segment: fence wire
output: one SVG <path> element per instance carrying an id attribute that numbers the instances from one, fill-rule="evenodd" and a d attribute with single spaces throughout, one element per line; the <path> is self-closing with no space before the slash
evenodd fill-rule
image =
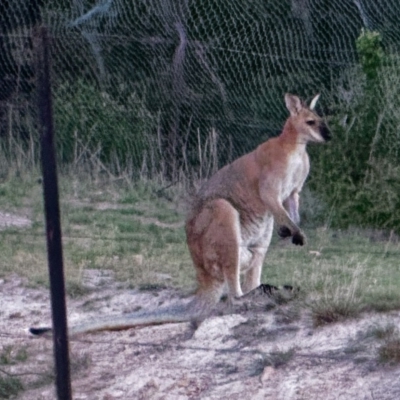
<path id="1" fill-rule="evenodd" d="M 33 145 L 37 136 L 34 120 L 34 74 L 32 54 L 32 30 L 43 20 L 50 28 L 55 96 L 55 114 L 60 160 L 70 162 L 86 150 L 98 154 L 105 164 L 131 165 L 148 176 L 162 175 L 175 180 L 179 175 L 191 176 L 200 169 L 207 170 L 199 147 L 211 156 L 206 158 L 214 169 L 249 150 L 264 139 L 279 131 L 286 113 L 283 103 L 283 93 L 291 91 L 309 98 L 318 92 L 349 102 L 358 95 L 346 85 L 346 78 L 354 69 L 357 62 L 356 40 L 363 28 L 380 32 L 385 48 L 396 50 L 400 44 L 400 30 L 394 17 L 398 12 L 398 4 L 394 0 L 378 3 L 373 0 L 308 0 L 204 1 L 158 0 L 146 1 L 111 0 L 103 2 L 82 1 L 68 2 L 61 0 L 43 2 L 11 0 L 0 4 L 0 140 L 11 149 L 14 141 L 23 142 L 25 146 Z M 218 155 L 213 154 L 215 147 L 210 142 L 218 144 Z"/>

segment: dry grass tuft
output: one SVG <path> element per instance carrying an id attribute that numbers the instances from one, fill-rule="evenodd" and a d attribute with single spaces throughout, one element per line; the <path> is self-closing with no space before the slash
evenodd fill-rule
<path id="1" fill-rule="evenodd" d="M 389 326 L 385 329 L 381 330 L 375 334 L 378 338 L 384 341 L 378 350 L 379 361 L 391 365 L 396 365 L 400 363 L 400 332 L 393 326 Z"/>

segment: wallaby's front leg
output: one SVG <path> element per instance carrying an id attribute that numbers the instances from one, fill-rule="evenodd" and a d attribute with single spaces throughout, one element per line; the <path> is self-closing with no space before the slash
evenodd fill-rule
<path id="1" fill-rule="evenodd" d="M 270 209 L 278 226 L 284 227 L 284 233 L 291 232 L 285 236 L 292 236 L 292 243 L 296 245 L 303 245 L 306 243 L 306 239 L 305 235 L 297 224 L 292 220 L 287 212 L 283 206 L 278 201 L 270 202 Z"/>
<path id="2" fill-rule="evenodd" d="M 283 206 L 288 213 L 293 222 L 298 225 L 300 223 L 299 206 L 299 195 L 297 191 L 295 191 L 283 202 Z M 282 224 L 278 229 L 278 235 L 283 238 L 286 238 L 292 236 L 292 233 L 289 228 Z"/>
<path id="3" fill-rule="evenodd" d="M 291 218 L 297 225 L 300 223 L 299 206 L 299 195 L 297 191 L 294 191 L 283 203 L 284 208 L 286 209 L 289 214 Z"/>
<path id="4" fill-rule="evenodd" d="M 262 191 L 262 196 L 265 203 L 274 217 L 277 224 L 280 228 L 278 233 L 283 237 L 292 236 L 292 243 L 299 245 L 303 245 L 306 243 L 306 239 L 305 235 L 297 224 L 295 220 L 299 220 L 298 211 L 298 194 L 288 201 L 290 207 L 293 213 L 293 219 L 279 199 L 279 196 L 274 191 L 268 190 L 264 190 L 264 194 Z"/>

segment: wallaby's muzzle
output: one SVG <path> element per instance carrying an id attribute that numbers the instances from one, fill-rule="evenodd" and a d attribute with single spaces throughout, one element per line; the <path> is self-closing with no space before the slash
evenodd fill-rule
<path id="1" fill-rule="evenodd" d="M 332 135 L 330 131 L 326 125 L 325 123 L 322 123 L 320 127 L 320 133 L 322 137 L 326 142 L 331 140 L 332 139 Z"/>

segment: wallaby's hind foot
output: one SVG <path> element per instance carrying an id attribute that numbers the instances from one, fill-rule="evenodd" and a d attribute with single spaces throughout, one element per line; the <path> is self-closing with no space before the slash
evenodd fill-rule
<path id="1" fill-rule="evenodd" d="M 252 311 L 267 311 L 273 309 L 279 304 L 283 304 L 295 298 L 300 289 L 295 289 L 290 285 L 284 285 L 280 287 L 268 284 L 262 284 L 257 287 L 240 298 L 235 305 L 235 312 Z"/>

